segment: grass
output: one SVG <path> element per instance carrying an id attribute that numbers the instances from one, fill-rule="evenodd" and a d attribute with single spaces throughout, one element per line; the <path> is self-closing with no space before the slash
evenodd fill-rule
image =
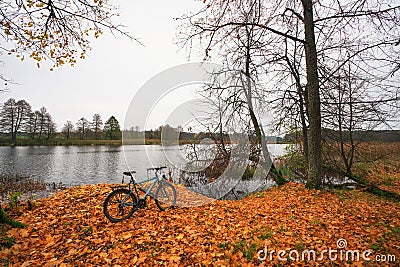
<path id="1" fill-rule="evenodd" d="M 257 250 L 258 244 L 252 243 L 251 243 L 247 245 L 246 250 L 245 248 L 242 252 L 243 257 L 246 258 L 247 262 L 249 262 L 253 260 L 254 259 L 254 255 Z"/>
<path id="2" fill-rule="evenodd" d="M 299 252 L 301 252 L 305 250 L 306 248 L 303 242 L 304 242 L 302 238 L 298 243 L 295 244 L 295 249 Z"/>
<path id="3" fill-rule="evenodd" d="M 223 242 L 219 244 L 219 248 L 222 250 L 223 250 L 227 249 L 230 245 L 229 242 Z"/>
<path id="4" fill-rule="evenodd" d="M 312 224 L 317 225 L 319 225 L 321 222 L 319 220 L 315 219 L 313 219 L 312 222 Z"/>
<path id="5" fill-rule="evenodd" d="M 246 240 L 241 240 L 233 246 L 233 254 L 241 252 L 242 256 L 246 259 L 247 262 L 254 260 L 254 256 L 259 246 L 259 244 L 251 242 L 246 242 Z M 227 250 L 228 246 L 227 246 L 222 247 Z"/>
<path id="6" fill-rule="evenodd" d="M 271 228 L 268 228 L 263 226 L 259 231 L 259 233 L 258 238 L 262 240 L 265 240 L 270 238 L 273 237 L 274 234 Z"/>
<path id="7" fill-rule="evenodd" d="M 354 156 L 354 162 L 351 169 L 352 174 L 359 179 L 365 181 L 366 184 L 370 183 L 386 191 L 400 194 L 400 142 L 358 142 Z M 341 156 L 338 152 L 339 143 L 328 143 L 324 144 L 323 151 L 328 157 L 323 169 L 325 176 L 338 179 L 338 181 L 342 180 L 346 169 L 342 161 Z M 284 176 L 289 174 L 292 179 L 306 180 L 306 175 L 303 171 L 307 168 L 295 153 L 289 153 L 279 159 L 276 163 L 276 167 Z M 390 198 L 392 194 L 385 193 L 376 189 L 375 194 L 379 194 Z M 293 171 L 290 175 L 289 169 Z M 341 197 L 338 201 L 342 201 Z"/>
<path id="8" fill-rule="evenodd" d="M 376 251 L 386 252 L 385 245 L 387 242 L 387 241 L 384 237 L 380 237 L 369 247 L 372 249 Z"/>
<path id="9" fill-rule="evenodd" d="M 397 239 L 395 240 L 399 240 L 400 242 L 400 227 L 389 227 L 390 232 L 391 230 L 391 235 Z"/>
<path id="10" fill-rule="evenodd" d="M 233 253 L 236 253 L 243 250 L 245 248 L 246 244 L 245 240 L 240 240 L 239 242 L 234 245 L 233 249 Z"/>

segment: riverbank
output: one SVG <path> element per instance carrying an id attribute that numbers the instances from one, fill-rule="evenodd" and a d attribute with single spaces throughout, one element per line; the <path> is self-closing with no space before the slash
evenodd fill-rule
<path id="1" fill-rule="evenodd" d="M 65 189 L 72 186 L 66 184 L 51 182 L 46 182 L 42 179 L 37 179 L 33 177 L 24 177 L 17 174 L 13 175 L 0 175 L 0 204 L 1 206 L 8 203 L 10 205 L 16 205 L 21 202 L 32 201 L 43 198 L 47 197 L 55 193 Z"/>
<path id="2" fill-rule="evenodd" d="M 55 139 L 45 140 L 17 139 L 14 143 L 9 140 L 0 139 L 0 146 L 122 146 L 122 140 L 90 140 L 68 139 Z M 161 140 L 157 139 L 128 139 L 124 141 L 124 145 L 161 145 Z M 180 140 L 180 144 L 196 144 L 201 143 L 197 140 Z M 163 143 L 169 145 L 177 145 L 176 141 L 175 143 Z"/>
<path id="3" fill-rule="evenodd" d="M 280 188 L 275 187 L 261 193 L 250 196 L 240 201 L 216 201 L 204 206 L 196 207 L 180 207 L 162 212 L 158 211 L 153 201 L 149 201 L 147 207 L 136 212 L 133 217 L 122 223 L 111 223 L 103 215 L 102 204 L 111 187 L 105 184 L 83 186 L 66 189 L 49 198 L 36 201 L 30 211 L 26 205 L 21 205 L 18 211 L 11 213 L 12 217 L 26 224 L 26 229 L 8 229 L 6 234 L 14 240 L 14 245 L 10 248 L 3 248 L 0 252 L 0 264 L 12 266 L 130 266 L 253 266 L 257 265 L 276 266 L 352 265 L 379 266 L 378 262 L 367 262 L 362 256 L 364 251 L 370 251 L 366 258 L 373 259 L 379 255 L 386 255 L 386 266 L 398 266 L 400 258 L 400 205 L 360 191 L 314 191 L 305 189 L 303 185 L 290 183 Z M 348 250 L 359 251 L 360 262 L 356 259 L 344 259 L 339 252 Z M 310 259 L 301 260 L 302 251 L 316 251 L 315 261 L 311 253 Z M 322 251 L 337 250 L 330 256 Z M 267 249 L 267 255 L 258 252 L 263 249 Z M 283 250 L 284 255 L 277 256 L 278 250 Z"/>

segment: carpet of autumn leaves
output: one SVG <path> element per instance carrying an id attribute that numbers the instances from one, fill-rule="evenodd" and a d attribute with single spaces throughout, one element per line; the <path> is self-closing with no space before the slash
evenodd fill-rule
<path id="1" fill-rule="evenodd" d="M 240 201 L 216 201 L 201 207 L 179 207 L 162 212 L 157 209 L 153 201 L 148 201 L 148 206 L 138 211 L 129 219 L 120 223 L 111 223 L 103 216 L 102 203 L 112 186 L 103 184 L 75 187 L 60 192 L 51 197 L 37 201 L 31 211 L 24 206 L 20 206 L 19 215 L 14 218 L 27 224 L 26 229 L 9 229 L 6 235 L 14 237 L 15 245 L 9 249 L 3 248 L 0 252 L 0 264 L 11 266 L 257 266 L 376 266 L 377 262 L 349 262 L 337 260 L 332 262 L 326 257 L 321 261 L 278 261 L 277 255 L 263 262 L 257 259 L 257 252 L 266 245 L 269 250 L 296 250 L 313 249 L 319 252 L 330 247 L 336 250 L 339 237 L 347 240 L 347 249 L 363 251 L 370 248 L 374 254 L 392 254 L 396 256 L 396 262 L 387 263 L 383 265 L 400 266 L 400 204 L 392 202 L 358 191 L 341 191 L 331 192 L 306 190 L 303 184 L 290 183 L 280 188 L 275 187 L 261 193 L 252 195 Z"/>

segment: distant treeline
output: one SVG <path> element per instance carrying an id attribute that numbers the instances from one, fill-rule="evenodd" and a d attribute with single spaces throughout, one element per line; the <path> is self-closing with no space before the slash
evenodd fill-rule
<path id="1" fill-rule="evenodd" d="M 334 140 L 340 142 L 341 138 L 345 142 L 350 142 L 351 139 L 358 142 L 372 142 L 376 141 L 383 142 L 400 142 L 400 130 L 373 130 L 361 131 L 359 130 L 350 132 L 348 131 L 343 131 L 340 135 L 340 132 L 326 128 L 322 130 L 322 136 L 330 140 Z M 285 142 L 295 142 L 297 137 L 295 132 L 291 134 L 286 134 L 283 140 Z"/>
<path id="2" fill-rule="evenodd" d="M 72 139 L 85 140 L 92 139 L 97 140 L 101 139 L 116 140 L 121 140 L 121 130 L 118 120 L 112 115 L 104 124 L 100 114 L 94 114 L 92 120 L 90 121 L 83 117 L 78 120 L 75 124 L 71 121 L 67 121 L 63 126 L 61 132 L 57 132 L 57 124 L 44 106 L 38 110 L 33 110 L 31 106 L 27 101 L 10 99 L 3 103 L 0 109 L 0 133 L 2 143 L 6 142 L 13 143 L 17 143 L 17 137 L 21 140 L 25 140 L 24 143 L 41 144 L 54 139 Z"/>
<path id="3" fill-rule="evenodd" d="M 128 130 L 124 130 L 123 135 L 125 139 L 134 139 L 157 140 L 161 140 L 161 137 L 165 142 L 172 141 L 194 141 L 195 143 L 207 138 L 212 140 L 215 142 L 220 142 L 222 137 L 225 143 L 229 143 L 231 138 L 236 140 L 244 137 L 242 133 L 235 133 L 229 134 L 225 133 L 221 135 L 221 134 L 209 132 L 191 132 L 191 128 L 186 131 L 180 126 L 175 128 L 167 124 L 167 125 L 160 126 L 156 129 L 152 130 L 140 131 L 139 132 L 138 127 L 133 127 Z M 266 141 L 271 143 L 282 142 L 283 140 L 281 137 L 267 136 Z"/>
<path id="4" fill-rule="evenodd" d="M 117 141 L 122 139 L 123 135 L 125 139 L 134 140 L 147 140 L 149 144 L 155 144 L 160 143 L 161 135 L 165 141 L 177 141 L 189 143 L 196 143 L 206 138 L 219 142 L 223 138 L 224 142 L 230 142 L 230 136 L 226 133 L 221 137 L 219 134 L 207 132 L 192 132 L 190 128 L 185 132 L 181 126 L 175 128 L 167 124 L 152 130 L 141 131 L 138 126 L 121 131 L 120 124 L 116 118 L 112 115 L 104 124 L 101 116 L 98 114 L 94 114 L 91 121 L 82 116 L 76 123 L 68 120 L 63 126 L 60 132 L 56 130 L 56 123 L 45 107 L 43 107 L 38 110 L 33 110 L 28 102 L 24 100 L 15 101 L 12 97 L 2 105 L 0 111 L 0 144 L 4 145 L 13 144 L 33 145 L 38 144 L 64 145 L 81 144 L 122 144 Z M 348 132 L 344 131 L 340 134 L 336 131 L 328 129 L 323 129 L 322 134 L 332 140 L 340 141 L 341 137 L 344 142 L 349 142 L 351 137 L 354 141 L 363 141 L 400 142 L 400 131 L 381 130 L 359 131 Z M 284 138 L 272 136 L 267 136 L 266 141 L 270 143 L 277 143 L 284 142 L 288 143 L 295 142 L 299 139 L 298 133 L 286 134 Z M 239 138 L 240 134 L 236 133 L 231 135 L 235 138 Z M 116 141 L 102 142 L 98 140 L 114 140 Z M 88 140 L 91 142 L 84 142 Z"/>
<path id="5" fill-rule="evenodd" d="M 352 132 L 351 138 L 355 141 L 372 142 L 370 141 L 392 142 L 400 142 L 400 131 L 398 130 L 370 130 L 368 131 L 356 131 Z M 338 132 L 336 131 L 331 130 L 327 129 L 324 129 L 323 134 L 329 136 L 334 140 L 340 140 L 340 136 Z M 342 137 L 345 142 L 349 142 L 350 140 L 350 133 L 346 131 L 342 133 Z"/>

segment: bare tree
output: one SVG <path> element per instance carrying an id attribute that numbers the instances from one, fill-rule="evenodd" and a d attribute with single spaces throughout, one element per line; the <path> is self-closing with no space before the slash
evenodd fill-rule
<path id="1" fill-rule="evenodd" d="M 291 70 L 293 76 L 298 78 L 305 77 L 304 82 L 297 78 L 298 86 L 302 91 L 295 96 L 294 101 L 299 101 L 301 95 L 304 103 L 297 106 L 306 108 L 301 112 L 308 116 L 301 124 L 306 127 L 306 148 L 308 152 L 308 173 L 307 188 L 320 188 L 322 184 L 321 161 L 322 157 L 321 150 L 321 91 L 324 87 L 325 82 L 338 71 L 330 62 L 334 61 L 338 48 L 345 46 L 353 48 L 353 52 L 348 59 L 359 57 L 367 50 L 384 51 L 379 53 L 387 58 L 387 70 L 393 70 L 389 66 L 396 66 L 398 57 L 395 46 L 398 42 L 398 15 L 400 6 L 393 1 L 382 3 L 374 0 L 368 1 L 350 1 L 340 2 L 322 1 L 314 2 L 310 0 L 294 1 L 245 1 L 235 2 L 214 0 L 207 3 L 204 9 L 194 14 L 183 17 L 184 22 L 187 29 L 182 39 L 189 48 L 193 48 L 193 41 L 197 39 L 204 45 L 206 59 L 212 56 L 219 57 L 218 51 L 223 50 L 227 43 L 231 41 L 241 29 L 251 26 L 264 30 L 262 39 L 264 44 L 272 40 L 279 47 L 279 51 L 283 51 L 287 48 L 300 47 L 304 51 L 297 55 L 305 60 L 297 59 L 293 61 L 304 65 L 293 70 L 303 70 L 297 75 Z M 256 8 L 258 16 L 243 16 L 241 10 L 250 6 Z M 329 74 L 321 80 L 319 71 L 323 65 L 328 66 Z M 266 60 L 263 68 L 272 67 L 270 61 Z M 268 86 L 276 86 L 276 79 Z M 364 29 L 366 34 L 360 34 L 360 29 Z"/>
<path id="2" fill-rule="evenodd" d="M 81 120 L 80 118 L 76 124 L 76 129 L 79 135 L 79 137 L 82 141 L 84 139 L 86 135 L 89 130 L 90 125 L 88 120 L 86 118 L 82 117 Z"/>
<path id="3" fill-rule="evenodd" d="M 270 173 L 274 180 L 280 185 L 286 182 L 276 169 L 270 157 L 263 133 L 263 129 L 260 119 L 266 109 L 267 96 L 263 82 L 263 78 L 268 69 L 264 68 L 268 62 L 274 62 L 283 57 L 278 54 L 268 53 L 275 46 L 276 36 L 267 36 L 267 29 L 257 26 L 264 14 L 259 1 L 252 1 L 244 4 L 234 4 L 228 8 L 232 8 L 227 14 L 226 21 L 231 21 L 235 20 L 244 22 L 241 26 L 223 27 L 218 30 L 214 40 L 220 49 L 215 52 L 216 56 L 222 59 L 226 73 L 215 73 L 216 76 L 220 75 L 233 75 L 236 80 L 232 85 L 225 87 L 221 87 L 217 84 L 205 89 L 204 97 L 208 98 L 211 97 L 216 99 L 216 114 L 215 118 L 219 118 L 212 130 L 219 132 L 219 136 L 223 136 L 225 126 L 232 124 L 242 124 L 243 129 L 247 128 L 248 133 L 257 144 L 254 151 L 263 151 L 263 157 L 256 156 L 257 152 L 251 156 L 259 165 L 263 165 L 268 169 L 272 168 Z M 194 23 L 193 31 L 197 31 L 196 27 L 202 28 L 210 26 L 206 22 Z M 211 51 L 215 45 L 211 42 L 206 44 L 206 56 L 211 56 Z M 209 18 L 211 21 L 218 18 Z M 219 15 L 219 9 L 215 13 Z M 212 16 L 215 15 L 211 10 Z"/>
<path id="4" fill-rule="evenodd" d="M 35 111 L 30 113 L 28 121 L 26 128 L 26 130 L 32 139 L 36 139 L 35 138 L 39 130 L 39 122 L 41 117 L 41 113 L 39 111 Z"/>
<path id="5" fill-rule="evenodd" d="M 100 115 L 98 114 L 94 114 L 92 121 L 91 127 L 94 134 L 96 140 L 98 139 L 102 131 L 102 128 L 103 122 Z"/>
<path id="6" fill-rule="evenodd" d="M 15 142 L 19 131 L 24 128 L 24 125 L 31 111 L 31 105 L 24 100 L 20 100 L 16 102 L 15 99 L 11 98 L 3 104 L 0 114 L 0 125 L 3 130 L 10 133 L 11 138 L 12 142 Z"/>
<path id="7" fill-rule="evenodd" d="M 64 134 L 66 139 L 69 139 L 74 130 L 74 126 L 72 122 L 71 121 L 67 121 L 64 125 L 62 129 L 62 131 Z"/>
<path id="8" fill-rule="evenodd" d="M 39 115 L 38 132 L 38 137 L 40 140 L 45 133 L 46 129 L 46 114 L 48 113 L 46 108 L 43 106 L 39 111 Z"/>
<path id="9" fill-rule="evenodd" d="M 322 120 L 323 125 L 326 129 L 323 136 L 326 149 L 330 153 L 324 153 L 324 158 L 328 165 L 334 167 L 338 173 L 342 173 L 346 176 L 355 178 L 352 169 L 356 152 L 362 159 L 363 147 L 358 145 L 367 137 L 369 131 L 374 129 L 379 126 L 384 126 L 389 123 L 391 119 L 397 119 L 400 110 L 396 103 L 399 103 L 400 98 L 392 88 L 396 87 L 397 80 L 379 78 L 376 76 L 366 76 L 364 73 L 366 69 L 365 60 L 360 61 L 354 60 L 346 60 L 346 64 L 341 64 L 341 68 L 325 83 L 329 90 L 323 90 L 322 99 Z M 339 63 L 346 59 L 338 59 Z M 375 64 L 379 63 L 375 58 Z"/>
<path id="10" fill-rule="evenodd" d="M 45 116 L 45 127 L 46 139 L 48 140 L 55 134 L 56 130 L 56 124 L 52 117 L 49 113 L 46 113 Z"/>
<path id="11" fill-rule="evenodd" d="M 317 59 L 314 29 L 313 9 L 312 2 L 308 0 L 302 1 L 304 14 L 299 17 L 304 17 L 303 21 L 305 30 L 304 40 L 293 35 L 293 31 L 282 20 L 277 19 L 278 15 L 284 13 L 286 6 L 282 3 L 265 4 L 260 1 L 240 2 L 236 3 L 220 1 L 212 1 L 203 11 L 205 16 L 198 20 L 193 20 L 199 13 L 195 16 L 191 16 L 186 18 L 194 32 L 189 34 L 189 39 L 200 35 L 209 36 L 207 43 L 206 56 L 210 54 L 211 47 L 224 44 L 227 36 L 232 33 L 237 34 L 242 28 L 251 27 L 256 27 L 264 30 L 263 34 L 268 40 L 273 38 L 275 42 L 285 43 L 289 40 L 301 42 L 305 46 L 307 79 L 308 109 L 312 114 L 309 118 L 308 138 L 309 156 L 309 168 L 308 187 L 319 188 L 321 185 L 321 136 L 320 107 L 317 65 Z M 243 8 L 249 6 L 255 10 L 258 16 L 242 16 L 243 12 L 240 12 Z M 270 25 L 276 24 L 278 28 L 274 28 Z M 242 14 L 237 17 L 234 15 L 238 13 Z M 220 34 L 222 30 L 225 34 Z"/>

